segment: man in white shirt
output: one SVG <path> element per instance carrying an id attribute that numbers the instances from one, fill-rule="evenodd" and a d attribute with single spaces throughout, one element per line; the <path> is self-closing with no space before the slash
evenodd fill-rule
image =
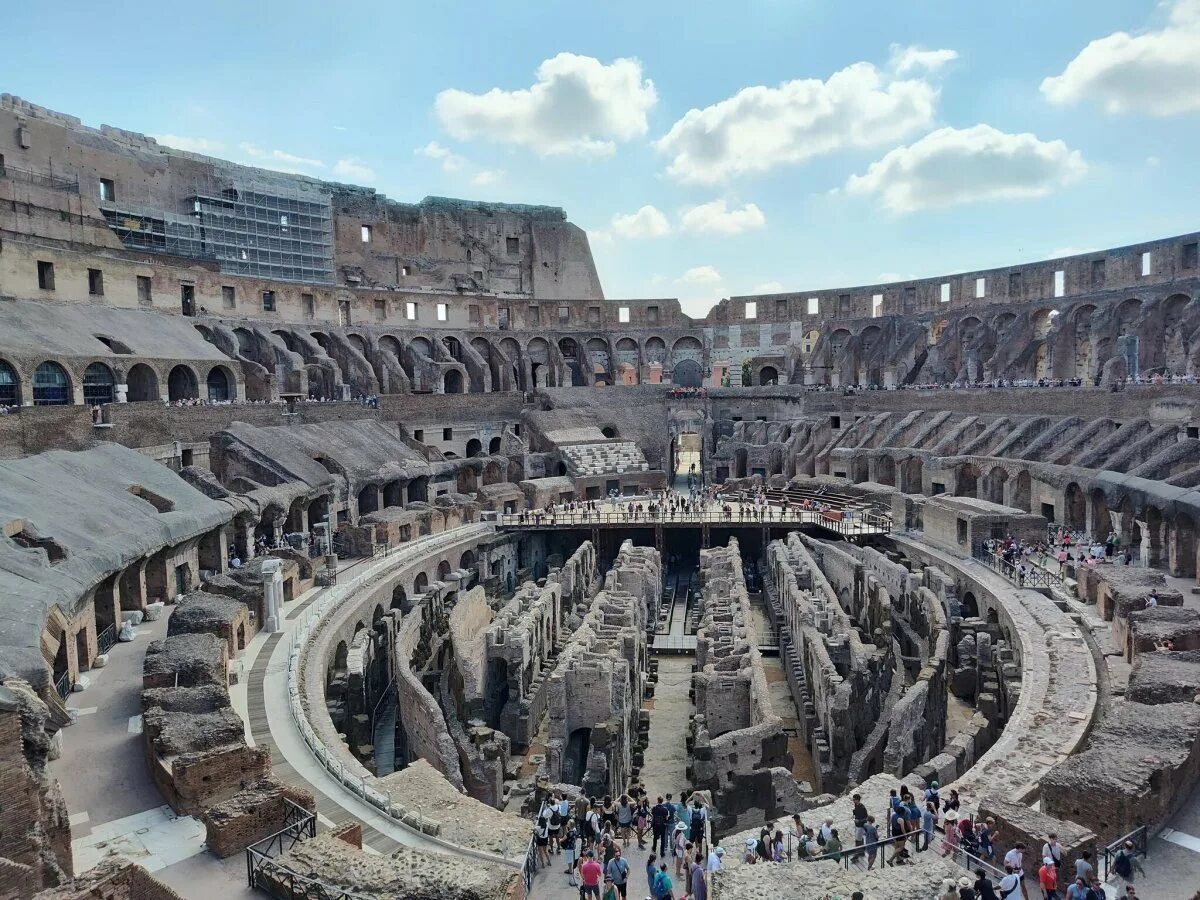
<path id="1" fill-rule="evenodd" d="M 709 873 L 716 872 L 722 868 L 722 859 L 724 855 L 724 849 L 718 846 L 711 850 L 708 856 L 706 869 Z"/>
<path id="2" fill-rule="evenodd" d="M 1023 855 L 1026 848 L 1023 843 L 1017 842 L 1006 854 L 1004 858 L 1004 864 L 1006 868 L 1011 870 L 1023 878 L 1024 874 L 1023 861 Z"/>

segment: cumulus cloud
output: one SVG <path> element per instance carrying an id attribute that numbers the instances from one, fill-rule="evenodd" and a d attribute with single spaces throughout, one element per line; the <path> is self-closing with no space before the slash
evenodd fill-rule
<path id="1" fill-rule="evenodd" d="M 667 173 L 681 182 L 712 184 L 743 175 L 765 172 L 782 164 L 795 163 L 843 149 L 874 146 L 899 140 L 932 123 L 939 90 L 924 78 L 895 79 L 863 61 L 832 74 L 828 80 L 807 79 L 784 82 L 777 87 L 753 86 L 704 109 L 690 109 L 654 146 L 670 158 Z"/>
<path id="2" fill-rule="evenodd" d="M 316 168 L 324 168 L 325 164 L 321 160 L 301 156 L 277 149 L 267 150 L 247 141 L 238 145 L 245 154 L 259 163 L 285 171 L 301 171 Z"/>
<path id="3" fill-rule="evenodd" d="M 722 277 L 718 271 L 712 265 L 704 265 L 689 269 L 676 281 L 680 283 L 692 285 L 707 285 L 714 284 L 721 281 Z"/>
<path id="4" fill-rule="evenodd" d="M 376 176 L 375 171 L 360 160 L 353 158 L 339 159 L 333 166 L 333 172 L 335 176 L 361 182 L 373 181 Z"/>
<path id="5" fill-rule="evenodd" d="M 504 173 L 499 170 L 485 170 L 480 171 L 473 175 L 470 181 L 472 185 L 479 187 L 491 186 L 502 180 Z"/>
<path id="6" fill-rule="evenodd" d="M 981 200 L 1031 199 L 1041 197 L 1082 177 L 1088 168 L 1080 153 L 1072 150 L 1061 140 L 1041 141 L 1033 133 L 1009 134 L 983 124 L 965 129 L 941 128 L 910 145 L 898 147 L 870 165 L 865 175 L 852 175 L 846 184 L 847 193 L 878 197 L 887 210 L 901 214 L 927 208 L 945 207 Z"/>
<path id="7" fill-rule="evenodd" d="M 904 75 L 917 71 L 935 72 L 959 57 L 958 53 L 951 49 L 926 50 L 916 46 L 902 46 L 894 43 L 891 47 L 890 67 L 899 75 Z"/>
<path id="8" fill-rule="evenodd" d="M 784 286 L 779 281 L 769 281 L 755 285 L 751 292 L 753 294 L 766 294 L 779 293 L 784 291 Z"/>
<path id="9" fill-rule="evenodd" d="M 750 202 L 739 208 L 728 209 L 725 200 L 719 199 L 684 210 L 680 218 L 680 227 L 686 232 L 732 235 L 765 227 L 766 218 L 758 206 Z"/>
<path id="10" fill-rule="evenodd" d="M 149 136 L 155 139 L 158 143 L 175 149 L 202 154 L 215 154 L 224 151 L 224 144 L 218 141 L 204 138 L 189 137 L 170 134 L 158 134 Z"/>
<path id="11" fill-rule="evenodd" d="M 1200 0 L 1180 0 L 1172 5 L 1166 27 L 1134 35 L 1119 31 L 1091 42 L 1072 59 L 1060 75 L 1045 78 L 1040 85 L 1041 93 L 1053 104 L 1072 104 L 1087 100 L 1097 103 L 1108 113 L 1142 112 L 1161 117 L 1200 110 Z"/>
<path id="12" fill-rule="evenodd" d="M 459 171 L 466 165 L 466 160 L 462 157 L 435 141 L 431 141 L 424 146 L 415 149 L 415 154 L 439 161 L 444 172 L 451 174 Z"/>
<path id="13" fill-rule="evenodd" d="M 610 225 L 610 231 L 616 236 L 624 238 L 652 238 L 665 236 L 670 233 L 671 227 L 667 218 L 662 212 L 652 205 L 645 205 L 632 214 L 615 214 Z"/>
<path id="14" fill-rule="evenodd" d="M 605 155 L 613 153 L 617 142 L 641 136 L 648 130 L 646 115 L 658 100 L 653 82 L 643 77 L 642 65 L 637 59 L 618 59 L 607 65 L 594 58 L 564 52 L 542 62 L 537 70 L 535 83 L 529 88 L 508 91 L 496 87 L 480 95 L 450 88 L 437 94 L 434 111 L 449 134 L 458 140 L 483 139 L 529 147 L 540 155 Z"/>

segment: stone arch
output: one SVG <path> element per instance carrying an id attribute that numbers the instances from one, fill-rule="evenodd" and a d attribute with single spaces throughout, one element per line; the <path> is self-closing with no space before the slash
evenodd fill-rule
<path id="1" fill-rule="evenodd" d="M 501 452 L 502 444 L 502 440 L 500 436 L 495 436 L 490 439 L 488 449 L 488 454 L 497 454 Z"/>
<path id="2" fill-rule="evenodd" d="M 471 458 L 481 454 L 482 450 L 482 442 L 477 438 L 472 438 L 468 440 L 465 449 L 465 454 L 467 458 Z"/>
<path id="3" fill-rule="evenodd" d="M 447 579 L 451 573 L 452 569 L 450 562 L 447 560 L 443 560 L 439 562 L 437 569 L 437 577 L 439 581 L 443 581 Z"/>
<path id="4" fill-rule="evenodd" d="M 802 342 L 802 350 L 805 356 L 810 355 L 820 340 L 821 332 L 817 329 L 812 329 L 803 335 Z"/>
<path id="5" fill-rule="evenodd" d="M 88 365 L 84 372 L 83 379 L 83 396 L 85 405 L 101 405 L 115 402 L 116 396 L 115 389 L 116 381 L 113 371 L 108 365 L 97 361 Z"/>
<path id="6" fill-rule="evenodd" d="M 482 475 L 482 481 L 484 485 L 495 484 L 501 482 L 502 478 L 500 465 L 493 460 L 484 465 Z"/>
<path id="7" fill-rule="evenodd" d="M 533 382 L 529 385 L 530 389 L 542 387 L 557 387 L 557 382 L 551 361 L 550 347 L 548 341 L 540 337 L 535 337 L 528 342 L 527 349 L 527 357 L 530 363 L 530 377 Z"/>
<path id="8" fill-rule="evenodd" d="M 402 584 L 398 584 L 393 588 L 390 609 L 400 609 L 402 612 L 407 611 L 407 606 L 408 600 L 406 592 Z"/>
<path id="9" fill-rule="evenodd" d="M 157 373 L 148 365 L 144 363 L 137 363 L 128 370 L 126 377 L 128 401 L 133 402 L 160 400 L 160 396 Z"/>
<path id="10" fill-rule="evenodd" d="M 195 371 L 186 365 L 180 364 L 172 368 L 168 375 L 168 397 L 170 401 L 199 398 L 197 378 Z"/>
<path id="11" fill-rule="evenodd" d="M 895 461 L 889 456 L 884 455 L 877 459 L 875 481 L 880 484 L 892 486 L 896 486 L 896 470 Z"/>
<path id="12" fill-rule="evenodd" d="M 968 497 L 978 497 L 979 467 L 972 463 L 964 463 L 956 469 L 956 483 L 955 496 Z"/>
<path id="13" fill-rule="evenodd" d="M 357 497 L 358 513 L 361 516 L 378 511 L 379 490 L 377 485 L 373 484 L 369 484 L 362 487 L 358 493 Z"/>
<path id="14" fill-rule="evenodd" d="M 476 561 L 475 554 L 473 550 L 468 549 L 462 553 L 459 561 L 458 568 L 469 571 L 475 568 Z"/>
<path id="15" fill-rule="evenodd" d="M 774 366 L 766 365 L 759 370 L 758 379 L 758 384 L 761 386 L 774 385 L 779 383 L 779 372 Z"/>
<path id="16" fill-rule="evenodd" d="M 685 359 L 678 362 L 673 367 L 672 382 L 676 385 L 687 387 L 701 387 L 703 383 L 703 369 L 698 361 L 690 359 Z"/>
<path id="17" fill-rule="evenodd" d="M 381 352 L 385 352 L 394 358 L 397 362 L 401 361 L 403 354 L 403 349 L 400 340 L 391 335 L 384 335 L 378 339 L 378 346 Z"/>
<path id="18" fill-rule="evenodd" d="M 1179 511 L 1170 525 L 1170 532 L 1168 537 L 1169 573 L 1176 577 L 1195 578 L 1197 574 L 1196 546 L 1196 532 L 1194 519 L 1187 512 Z"/>
<path id="19" fill-rule="evenodd" d="M 1141 316 L 1142 302 L 1139 298 L 1127 298 L 1118 307 L 1116 313 L 1118 335 L 1124 335 L 1133 333 L 1136 321 Z"/>
<path id="20" fill-rule="evenodd" d="M 1002 505 L 1005 503 L 1005 491 L 1009 478 L 1009 472 L 1002 466 L 994 466 L 985 478 L 984 489 L 984 498 L 990 502 Z"/>
<path id="21" fill-rule="evenodd" d="M 920 457 L 913 456 L 903 461 L 899 467 L 900 483 L 899 488 L 902 493 L 916 494 L 923 493 L 923 463 Z"/>
<path id="22" fill-rule="evenodd" d="M 960 596 L 959 601 L 963 618 L 979 618 L 979 609 L 978 602 L 973 592 L 967 591 Z"/>
<path id="23" fill-rule="evenodd" d="M 1092 320 L 1096 307 L 1085 303 L 1072 313 L 1072 344 L 1073 360 L 1069 370 L 1069 376 L 1086 380 L 1091 377 L 1093 365 Z"/>
<path id="24" fill-rule="evenodd" d="M 0 407 L 15 406 L 21 406 L 21 394 L 20 379 L 14 367 L 5 360 L 0 359 Z"/>
<path id="25" fill-rule="evenodd" d="M 1044 340 L 1048 335 L 1052 327 L 1054 318 L 1054 310 L 1048 309 L 1040 309 L 1034 312 L 1031 317 L 1031 322 L 1034 340 Z"/>
<path id="26" fill-rule="evenodd" d="M 744 448 L 739 448 L 735 451 L 734 458 L 734 478 L 743 478 L 747 476 L 748 470 L 748 451 Z"/>
<path id="27" fill-rule="evenodd" d="M 56 362 L 47 360 L 41 363 L 34 371 L 32 382 L 33 402 L 35 406 L 54 405 L 70 405 L 73 401 L 73 394 L 70 377 L 64 367 Z"/>
<path id="28" fill-rule="evenodd" d="M 424 593 L 428 588 L 428 577 L 426 573 L 420 572 L 414 580 L 413 590 L 415 594 Z"/>
<path id="29" fill-rule="evenodd" d="M 450 369 L 445 372 L 443 384 L 443 392 L 446 394 L 459 394 L 464 393 L 464 380 L 461 371 L 454 369 Z"/>
<path id="30" fill-rule="evenodd" d="M 207 399 L 211 402 L 223 402 L 236 399 L 236 390 L 234 378 L 224 365 L 214 365 L 206 377 Z"/>
<path id="31" fill-rule="evenodd" d="M 671 364 L 673 371 L 683 360 L 690 360 L 696 362 L 698 368 L 703 360 L 703 346 L 698 338 L 691 336 L 683 336 L 676 340 L 672 346 L 671 353 Z"/>
<path id="32" fill-rule="evenodd" d="M 655 336 L 646 340 L 645 345 L 645 359 L 647 363 L 652 363 L 665 364 L 666 360 L 666 344 L 662 338 Z"/>
<path id="33" fill-rule="evenodd" d="M 1030 512 L 1032 499 L 1032 478 L 1028 470 L 1021 469 L 1017 474 L 1011 493 L 1009 505 Z"/>

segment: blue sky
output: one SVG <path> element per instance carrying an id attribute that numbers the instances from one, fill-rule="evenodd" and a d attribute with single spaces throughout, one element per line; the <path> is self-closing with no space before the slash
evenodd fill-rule
<path id="1" fill-rule="evenodd" d="M 956 2 L 557 2 L 505 3 L 225 2 L 151 6 L 117 1 L 97 12 L 86 3 L 24 4 L 4 11 L 9 40 L 0 63 L 0 89 L 83 118 L 165 137 L 166 142 L 237 160 L 374 186 L 399 201 L 437 195 L 559 205 L 593 236 L 593 250 L 608 297 L 679 296 L 696 315 L 720 297 L 760 290 L 804 290 L 944 273 L 1129 243 L 1196 229 L 1195 197 L 1200 196 L 1200 0 L 970 3 Z"/>

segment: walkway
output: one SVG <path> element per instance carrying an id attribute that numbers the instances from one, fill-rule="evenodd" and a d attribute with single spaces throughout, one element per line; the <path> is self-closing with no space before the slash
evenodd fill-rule
<path id="1" fill-rule="evenodd" d="M 653 699 L 647 701 L 642 708 L 650 710 L 649 742 L 640 774 L 652 799 L 668 792 L 678 795 L 681 789 L 687 787 L 686 768 L 688 760 L 686 738 L 694 711 L 689 695 L 692 670 L 695 660 L 693 655 L 658 654 L 658 678 Z"/>

